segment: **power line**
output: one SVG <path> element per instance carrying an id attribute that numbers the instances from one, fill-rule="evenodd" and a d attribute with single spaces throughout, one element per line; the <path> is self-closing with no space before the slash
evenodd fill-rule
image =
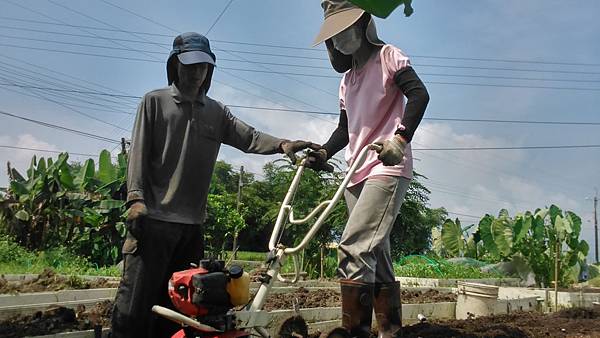
<path id="1" fill-rule="evenodd" d="M 44 149 L 34 148 L 22 147 L 6 145 L 0 145 L 0 148 L 2 148 L 20 150 L 24 150 L 41 152 L 50 153 L 54 153 L 58 154 L 66 152 L 67 153 L 71 155 L 84 156 L 94 157 L 98 157 L 100 155 L 94 154 L 80 153 L 76 152 L 60 151 Z"/>
<path id="2" fill-rule="evenodd" d="M 102 141 L 106 142 L 115 143 L 120 143 L 120 141 L 112 139 L 102 136 L 90 133 L 53 124 L 21 116 L 0 110 L 0 114 L 11 117 L 26 121 L 54 129 L 68 132 L 76 134 L 82 136 Z"/>
<path id="3" fill-rule="evenodd" d="M 1 57 L 14 61 L 22 63 L 29 66 L 49 72 L 55 74 L 66 77 L 73 80 L 79 81 L 79 83 L 74 83 L 69 81 L 45 74 L 41 74 L 39 71 L 35 73 L 49 78 L 55 80 L 59 81 L 62 83 L 66 83 L 78 88 L 91 89 L 90 87 L 81 84 L 81 82 L 89 84 L 104 89 L 113 90 L 117 93 L 125 94 L 126 93 L 121 91 L 113 89 L 115 87 L 110 87 L 78 77 L 73 76 L 69 74 L 38 65 L 28 62 L 12 57 L 6 55 L 0 54 L 0 58 Z M 22 67 L 11 65 L 12 67 L 16 67 L 31 72 L 31 70 L 26 69 Z"/>
<path id="4" fill-rule="evenodd" d="M 564 121 L 553 121 L 531 120 L 532 121 L 524 120 L 510 120 L 488 119 L 478 119 L 456 118 L 441 118 L 424 116 L 423 120 L 456 122 L 467 122 L 490 123 L 499 123 L 522 124 L 535 124 L 558 125 L 586 125 L 595 126 L 600 125 L 600 122 L 586 122 Z M 230 107 L 255 110 L 269 110 L 287 112 L 292 112 L 310 114 L 326 115 L 335 116 L 339 116 L 339 113 L 320 111 L 307 110 L 287 109 L 272 107 L 262 107 L 243 105 L 227 105 Z"/>
<path id="5" fill-rule="evenodd" d="M 525 69 L 498 67 L 468 66 L 429 64 L 413 63 L 413 65 L 423 67 L 449 68 L 460 69 L 489 70 L 501 71 L 524 72 L 552 73 L 571 74 L 599 75 L 600 72 L 561 70 Z M 153 42 L 135 40 L 118 38 L 109 38 L 101 36 L 86 35 L 70 33 L 48 31 L 25 28 L 5 26 L 0 26 L 0 28 L 4 28 L 54 34 L 100 39 L 111 41 L 121 41 L 137 43 L 145 43 L 167 48 L 168 44 L 160 44 Z M 25 37 L 13 37 L 5 35 L 3 37 L 12 38 L 17 38 L 21 40 L 26 40 L 50 42 L 71 45 L 87 46 L 97 48 L 120 50 L 150 54 L 151 53 L 155 54 L 159 52 L 129 48 L 119 48 L 79 43 L 75 43 L 60 41 L 51 41 Z M 278 57 L 318 60 L 327 60 L 327 58 L 317 57 L 310 57 L 298 55 L 279 54 L 249 51 L 221 49 L 215 48 L 216 51 L 251 54 Z M 264 64 L 321 69 L 331 69 L 331 67 L 318 66 L 314 65 L 304 65 L 284 63 L 264 62 L 245 60 L 219 59 L 223 61 L 240 62 L 244 62 L 256 64 Z M 545 81 L 563 81 L 586 82 L 598 82 L 594 80 L 547 79 L 523 78 L 506 77 L 508 79 L 515 79 Z M 499 78 L 501 79 L 505 77 L 485 76 L 472 75 L 472 77 Z M 441 76 L 463 76 L 459 75 L 434 74 Z M 157 61 L 136 58 L 139 61 Z M 8 45 L 12 48 L 16 45 Z M 92 55 L 95 56 L 104 56 L 102 55 Z M 105 54 L 104 57 L 110 57 Z"/>
<path id="6" fill-rule="evenodd" d="M 162 23 L 145 16 L 142 15 L 134 11 L 125 8 L 113 3 L 106 0 L 100 0 L 104 3 L 111 6 L 135 16 L 146 20 L 154 24 L 172 31 L 177 32 L 170 27 L 165 25 Z"/>
<path id="7" fill-rule="evenodd" d="M 562 65 L 575 66 L 590 66 L 595 67 L 600 66 L 598 63 L 568 62 L 563 62 L 540 60 L 507 59 L 476 57 L 461 57 L 449 56 L 429 55 L 413 54 L 412 57 L 448 60 L 478 61 L 489 62 L 521 63 L 530 64 Z M 91 26 L 67 24 L 59 24 L 46 21 L 7 17 L 0 17 L 3 20 L 42 24 L 49 25 L 91 29 L 116 32 L 141 34 L 151 36 L 172 38 L 172 36 L 166 34 L 126 30 L 120 29 L 110 29 Z M 236 41 L 211 39 L 211 41 L 228 44 L 285 49 L 310 51 L 315 52 L 320 52 L 325 51 L 321 48 L 314 48 L 297 46 L 293 46 L 277 44 L 260 43 L 243 41 Z M 173 29 L 157 21 L 125 8 L 109 2 L 105 0 L 101 1 L 114 7 L 118 8 L 131 14 L 147 20 L 157 25 L 175 32 Z"/>
<path id="8" fill-rule="evenodd" d="M 527 85 L 490 84 L 461 83 L 457 82 L 448 82 L 426 81 L 427 84 L 449 85 L 470 86 L 491 87 L 512 88 L 535 89 L 548 89 L 561 90 L 584 91 L 600 91 L 600 88 L 570 87 L 537 86 Z M 138 61 L 160 63 L 164 63 L 164 61 L 130 57 L 126 57 L 111 55 L 92 53 L 60 50 L 36 47 L 28 47 L 10 44 L 0 44 L 0 46 L 10 47 L 31 50 L 37 50 L 54 52 L 70 54 L 92 56 L 117 59 L 134 61 Z M 278 72 L 272 71 L 256 70 L 220 67 L 221 70 L 233 70 L 240 71 L 264 73 L 283 74 L 300 76 L 327 77 L 335 78 L 335 76 L 318 75 L 314 75 L 298 73 Z"/>
<path id="9" fill-rule="evenodd" d="M 49 97 L 34 91 L 33 94 L 28 94 L 20 93 L 27 96 L 31 96 L 39 98 L 56 104 L 74 112 L 80 115 L 96 121 L 116 128 L 125 131 L 130 131 L 120 126 L 100 119 L 92 115 L 83 112 L 68 105 L 63 102 L 58 101 L 50 98 Z M 10 91 L 15 91 L 11 89 L 4 87 L 4 89 Z M 0 76 L 0 79 L 9 80 L 1 76 Z"/>
<path id="10" fill-rule="evenodd" d="M 81 94 L 88 94 L 92 95 L 105 96 L 121 98 L 128 98 L 141 99 L 141 96 L 125 95 L 108 93 L 92 91 L 73 90 L 69 89 L 62 89 L 46 87 L 37 86 L 29 85 L 23 85 L 11 83 L 0 83 L 0 85 L 8 86 L 7 85 L 23 88 L 38 89 L 50 91 L 65 92 Z"/>
<path id="11" fill-rule="evenodd" d="M 299 99 L 293 96 L 283 93 L 279 91 L 260 84 L 256 82 L 252 81 L 240 76 L 236 75 L 224 70 L 223 68 L 220 68 L 222 73 L 224 73 L 235 78 L 243 81 L 258 87 L 269 91 L 277 94 L 281 96 L 302 104 L 307 106 L 319 109 L 320 108 L 312 104 Z"/>
<path id="12" fill-rule="evenodd" d="M 86 18 L 102 24 L 111 28 L 118 29 L 118 27 L 106 22 L 99 19 L 93 16 L 88 15 L 63 4 L 60 4 L 53 0 L 46 0 L 55 5 L 77 14 Z M 109 40 L 114 44 L 124 47 L 129 47 L 129 46 L 113 40 Z M 138 37 L 140 36 L 136 35 L 135 36 L 144 40 L 148 42 L 154 42 L 142 37 Z M 98 34 L 84 30 L 89 33 L 99 36 Z M 148 54 L 150 53 L 142 52 L 143 53 L 152 57 L 153 56 Z M 62 21 L 52 18 L 56 21 Z"/>
<path id="13" fill-rule="evenodd" d="M 61 26 L 75 28 L 82 28 L 103 31 L 127 33 L 132 34 L 130 33 L 152 36 L 174 38 L 170 35 L 156 33 L 136 31 L 124 30 L 123 29 L 105 28 L 83 25 L 77 25 L 65 23 L 60 23 L 38 20 L 18 18 L 4 17 L 0 17 L 0 19 L 7 20 L 34 23 L 49 25 L 57 26 Z"/>
<path id="14" fill-rule="evenodd" d="M 492 147 L 458 147 L 436 148 L 413 148 L 413 150 L 422 151 L 476 151 L 499 150 L 521 150 L 544 149 L 566 149 L 589 148 L 600 148 L 600 144 L 588 144 L 586 145 L 563 145 L 523 146 Z"/>
<path id="15" fill-rule="evenodd" d="M 566 121 L 523 120 L 480 119 L 458 118 L 443 118 L 426 116 L 422 119 L 433 121 L 458 122 L 491 123 L 516 124 L 529 124 L 552 125 L 568 125 L 591 126 L 599 126 L 600 122 Z M 5 83 L 0 83 L 0 86 L 14 86 L 24 88 L 29 88 L 52 91 L 77 93 L 104 96 L 122 98 L 126 98 L 140 100 L 141 96 L 94 91 L 85 91 L 65 89 L 59 89 L 48 87 L 24 85 Z M 275 111 L 332 116 L 339 116 L 339 113 L 314 110 L 309 110 L 293 109 L 273 107 L 266 107 L 243 105 L 227 104 L 227 107 L 254 110 L 260 110 Z M 228 85 L 219 81 L 215 81 L 229 87 L 263 99 L 265 98 L 239 88 Z M 119 112 L 126 114 L 132 115 L 135 113 L 123 112 Z"/>
<path id="16" fill-rule="evenodd" d="M 54 52 L 68 54 L 78 55 L 93 56 L 107 58 L 126 60 L 135 61 L 149 62 L 165 64 L 165 61 L 161 60 L 146 59 L 142 58 L 128 57 L 119 56 L 103 54 L 91 53 L 75 51 L 71 51 L 61 50 L 46 48 L 27 46 L 23 46 L 11 44 L 0 44 L 0 46 L 7 47 L 25 49 L 30 50 L 34 50 Z"/>
<path id="17" fill-rule="evenodd" d="M 136 40 L 113 37 L 96 36 L 94 35 L 81 34 L 64 32 L 47 30 L 30 28 L 26 27 L 17 27 L 2 25 L 0 25 L 0 29 L 1 28 L 19 31 L 43 33 L 46 34 L 51 34 L 63 36 L 75 37 L 79 37 L 91 39 L 97 39 L 106 41 L 106 40 L 110 41 L 111 40 L 118 41 L 135 43 L 144 44 L 157 45 L 157 42 L 152 42 L 142 41 L 139 39 Z"/>
<path id="18" fill-rule="evenodd" d="M 8 86 L 26 89 L 31 89 L 42 90 L 50 92 L 56 97 L 87 104 L 96 107 L 102 107 L 116 111 L 120 109 L 129 107 L 129 105 L 112 100 L 112 97 L 108 97 L 96 95 L 75 89 L 70 88 L 56 82 L 47 80 L 21 72 L 1 66 L 0 67 L 0 72 L 12 77 L 15 76 L 18 83 L 12 81 L 12 79 L 7 83 L 0 83 L 0 86 Z M 82 98 L 91 98 L 93 101 L 86 100 Z M 44 84 L 46 87 L 42 87 L 38 84 Z M 118 105 L 118 108 L 117 108 L 112 105 Z M 0 64 L 4 64 L 1 60 Z"/>
<path id="19" fill-rule="evenodd" d="M 520 63 L 533 64 L 557 65 L 578 66 L 589 66 L 596 67 L 600 66 L 600 64 L 596 63 L 586 63 L 564 62 L 547 61 L 537 60 L 502 59 L 494 58 L 488 58 L 460 57 L 442 56 L 424 55 L 420 55 L 416 54 L 411 57 L 451 60 L 479 61 L 490 62 Z"/>
<path id="20" fill-rule="evenodd" d="M 31 41 L 35 41 L 47 43 L 51 43 L 67 45 L 104 49 L 120 51 L 135 52 L 151 54 L 158 54 L 163 55 L 163 52 L 153 51 L 148 50 L 136 49 L 129 47 L 118 47 L 98 45 L 85 43 L 80 43 L 64 41 L 53 40 L 47 39 L 34 38 L 13 36 L 9 35 L 0 34 L 0 37 L 4 38 L 20 40 Z M 113 39 L 106 39 L 109 40 L 115 40 Z"/>
<path id="21" fill-rule="evenodd" d="M 15 6 L 16 6 L 31 12 L 50 19 L 61 23 L 65 24 L 67 23 L 63 21 L 52 17 L 42 12 L 33 9 L 22 5 L 11 0 L 5 0 Z M 51 0 L 46 0 L 56 5 L 64 8 L 68 10 L 76 13 L 82 15 L 84 15 L 66 6 L 59 4 L 56 3 Z M 121 43 L 114 41 L 111 40 L 111 42 L 122 47 L 127 47 L 127 46 Z M 96 36 L 100 36 L 96 33 L 88 31 L 90 30 L 81 29 L 88 33 L 92 34 Z"/>
<path id="22" fill-rule="evenodd" d="M 456 65 L 446 65 L 432 64 L 412 63 L 413 65 L 421 67 L 430 67 L 447 68 L 464 69 L 487 70 L 503 71 L 522 72 L 550 73 L 572 74 L 585 75 L 600 75 L 600 72 L 579 71 L 561 70 L 554 70 L 532 69 L 509 68 L 503 67 L 464 66 Z"/>
<path id="23" fill-rule="evenodd" d="M 566 90 L 572 90 L 577 91 L 575 90 L 586 91 L 600 91 L 600 88 L 594 88 L 572 87 L 564 87 L 544 86 L 522 85 L 497 84 L 482 84 L 472 83 L 450 82 L 426 81 L 424 82 L 427 84 L 450 85 L 468 86 L 472 86 L 481 87 L 479 86 L 488 87 L 515 88 L 532 89 L 543 89 Z"/>
<path id="24" fill-rule="evenodd" d="M 421 72 L 420 75 L 424 76 L 447 77 L 477 78 L 486 79 L 516 80 L 533 81 L 567 82 L 584 83 L 600 83 L 600 80 L 572 79 L 556 79 L 525 77 L 504 76 L 484 75 L 462 74 L 451 74 L 431 73 Z M 0 37 L 12 39 L 35 41 L 60 44 L 122 51 L 158 54 L 164 54 L 163 52 L 126 48 L 121 48 L 83 43 L 79 43 L 60 41 L 44 39 L 23 37 L 0 34 Z M 313 74 L 266 70 L 260 70 L 233 68 L 223 68 L 236 71 L 255 72 L 277 74 L 282 74 L 298 76 L 328 78 L 339 79 L 341 75 L 333 75 Z M 222 61 L 235 62 L 241 62 L 255 64 L 265 64 L 287 66 L 315 69 L 331 69 L 331 67 L 326 67 L 306 65 L 301 65 L 284 63 L 264 62 L 245 60 L 221 59 Z M 555 87 L 534 87 L 539 88 L 560 89 Z M 578 90 L 583 88 L 559 88 L 564 89 Z M 241 52 L 237 51 L 220 50 L 227 52 Z M 472 84 L 478 86 L 483 84 Z M 448 83 L 452 85 L 457 83 Z M 439 84 L 446 84 L 444 83 L 436 83 Z M 320 88 L 315 89 L 322 90 Z"/>
<path id="25" fill-rule="evenodd" d="M 229 7 L 232 4 L 233 0 L 229 0 L 229 1 L 211 25 L 207 31 L 206 30 L 205 36 L 209 36 L 208 35 L 216 25 L 221 18 Z"/>

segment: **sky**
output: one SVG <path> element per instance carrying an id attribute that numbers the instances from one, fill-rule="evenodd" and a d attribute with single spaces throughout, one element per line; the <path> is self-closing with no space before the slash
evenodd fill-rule
<path id="1" fill-rule="evenodd" d="M 34 153 L 44 157 L 55 154 L 5 148 L 9 146 L 84 154 L 98 154 L 102 148 L 117 152 L 119 139 L 129 137 L 139 96 L 167 85 L 165 63 L 174 36 L 190 30 L 208 35 L 218 62 L 209 96 L 228 105 L 291 109 L 337 113 L 338 105 L 337 92 L 341 75 L 332 70 L 322 46 L 310 46 L 323 19 L 319 0 L 234 0 L 229 6 L 226 0 L 149 1 L 81 0 L 0 0 L 0 111 L 96 135 L 110 140 L 94 139 L 0 114 L 0 160 L 24 171 Z M 556 0 L 456 0 L 452 1 L 414 0 L 415 13 L 406 19 L 401 9 L 376 22 L 380 38 L 404 51 L 427 86 L 431 99 L 425 117 L 412 142 L 415 149 L 463 147 L 508 147 L 600 144 L 600 46 L 598 42 L 600 1 L 581 0 L 574 6 Z M 415 150 L 415 170 L 427 177 L 425 184 L 431 191 L 430 207 L 445 207 L 453 218 L 459 218 L 463 224 L 474 223 L 485 213 L 496 214 L 504 207 L 512 214 L 556 204 L 581 216 L 583 223 L 582 237 L 593 246 L 593 198 L 595 187 L 600 187 L 600 148 L 554 149 L 482 150 Z M 261 130 L 280 137 L 325 142 L 337 124 L 336 116 L 231 107 L 235 115 Z M 247 155 L 223 145 L 219 158 L 260 175 L 262 165 L 281 156 Z M 431 118 L 585 122 L 597 123 L 588 125 L 492 123 L 435 120 Z M 81 160 L 90 156 L 71 154 L 71 160 Z M 0 187 L 8 183 L 2 169 Z"/>

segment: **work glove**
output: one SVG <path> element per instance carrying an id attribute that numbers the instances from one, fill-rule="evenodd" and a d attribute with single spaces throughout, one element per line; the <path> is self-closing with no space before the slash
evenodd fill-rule
<path id="1" fill-rule="evenodd" d="M 139 200 L 137 201 L 136 201 L 129 207 L 127 216 L 126 220 L 128 223 L 132 223 L 135 220 L 148 214 L 147 208 L 143 200 Z"/>
<path id="2" fill-rule="evenodd" d="M 289 157 L 293 164 L 296 164 L 297 160 L 295 153 L 303 150 L 309 148 L 315 150 L 319 149 L 321 146 L 311 142 L 307 141 L 298 140 L 294 141 L 284 140 L 281 144 L 280 148 L 282 153 Z"/>
<path id="3" fill-rule="evenodd" d="M 314 151 L 310 151 L 307 155 L 306 161 L 305 163 L 305 167 L 310 168 L 316 171 L 320 171 L 333 172 L 334 170 L 333 166 L 327 163 L 328 156 L 326 149 L 322 148 Z"/>
<path id="4" fill-rule="evenodd" d="M 407 144 L 400 135 L 394 135 L 392 138 L 387 140 L 382 143 L 376 143 L 382 146 L 381 150 L 378 150 L 378 159 L 386 166 L 393 166 L 398 164 L 402 161 L 404 156 L 405 150 Z"/>

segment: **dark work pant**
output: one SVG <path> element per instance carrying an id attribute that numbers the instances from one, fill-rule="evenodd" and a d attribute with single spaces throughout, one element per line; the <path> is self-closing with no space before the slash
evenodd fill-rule
<path id="1" fill-rule="evenodd" d="M 116 297 L 112 317 L 112 338 L 150 337 L 163 338 L 170 337 L 179 329 L 178 325 L 153 313 L 151 309 L 154 304 L 174 309 L 168 295 L 168 282 L 173 272 L 189 269 L 191 263 L 197 263 L 204 257 L 204 243 L 202 226 L 173 223 L 146 218 L 142 218 L 131 222 L 123 248 L 124 260 L 123 274 Z"/>

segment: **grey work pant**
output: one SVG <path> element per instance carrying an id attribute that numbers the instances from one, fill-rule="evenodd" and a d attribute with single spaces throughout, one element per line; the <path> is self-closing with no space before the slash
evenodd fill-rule
<path id="1" fill-rule="evenodd" d="M 338 258 L 339 264 L 338 273 L 340 278 L 354 280 L 369 283 L 389 283 L 395 280 L 390 249 L 390 233 L 407 191 L 410 180 L 404 177 L 384 176 L 374 176 L 359 184 L 348 188 L 345 193 L 345 197 L 349 211 L 349 217 L 338 248 Z"/>

